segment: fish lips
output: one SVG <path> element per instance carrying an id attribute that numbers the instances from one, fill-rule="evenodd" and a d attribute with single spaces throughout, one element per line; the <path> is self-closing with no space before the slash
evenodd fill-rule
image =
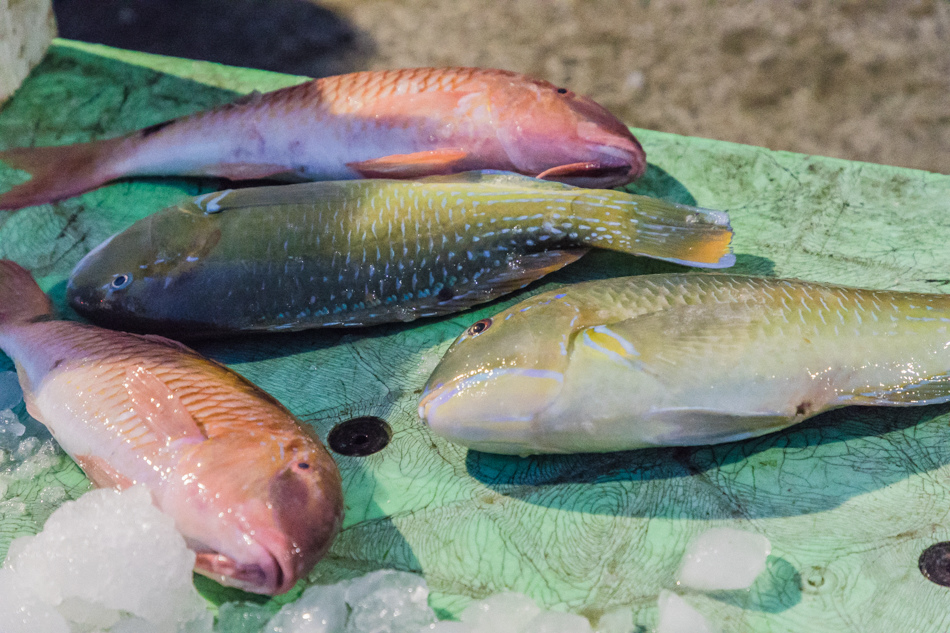
<path id="1" fill-rule="evenodd" d="M 525 368 L 505 368 L 485 371 L 433 386 L 430 381 L 420 400 L 419 415 L 437 435 L 441 435 L 454 442 L 480 451 L 505 454 L 523 454 L 535 447 L 536 421 L 539 414 L 551 406 L 563 388 L 563 374 L 556 371 Z"/>
<path id="2" fill-rule="evenodd" d="M 289 591 L 301 577 L 298 561 L 292 547 L 285 547 L 285 540 L 278 533 L 265 530 L 256 530 L 248 552 L 239 559 L 199 543 L 191 543 L 190 547 L 196 552 L 195 571 L 212 579 L 223 585 L 237 588 L 252 593 L 268 595 L 278 595 Z M 267 547 L 262 543 L 274 543 L 277 547 Z"/>

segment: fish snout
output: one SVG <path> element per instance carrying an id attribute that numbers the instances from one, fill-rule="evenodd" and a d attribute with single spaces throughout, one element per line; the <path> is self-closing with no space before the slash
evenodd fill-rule
<path id="1" fill-rule="evenodd" d="M 435 433 L 459 444 L 481 451 L 508 454 L 521 454 L 527 452 L 534 446 L 535 420 L 539 414 L 549 407 L 561 392 L 564 377 L 560 372 L 532 369 L 509 368 L 490 370 L 444 383 L 430 384 L 423 393 L 419 407 L 419 415 Z"/>

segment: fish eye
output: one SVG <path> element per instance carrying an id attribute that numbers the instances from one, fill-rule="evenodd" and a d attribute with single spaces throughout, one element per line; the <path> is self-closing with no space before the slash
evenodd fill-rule
<path id="1" fill-rule="evenodd" d="M 116 290 L 120 290 L 126 288 L 132 281 L 134 277 L 130 274 L 117 274 L 113 279 L 110 285 L 112 289 Z"/>
<path id="2" fill-rule="evenodd" d="M 298 469 L 305 470 L 309 469 L 310 467 L 309 463 L 305 462 L 301 462 L 297 464 Z"/>
<path id="3" fill-rule="evenodd" d="M 486 318 L 478 321 L 468 328 L 467 333 L 471 336 L 475 336 L 485 331 L 491 326 L 492 322 L 492 318 Z"/>
<path id="4" fill-rule="evenodd" d="M 562 87 L 557 89 L 557 93 L 560 94 L 565 94 L 569 91 L 565 88 Z"/>

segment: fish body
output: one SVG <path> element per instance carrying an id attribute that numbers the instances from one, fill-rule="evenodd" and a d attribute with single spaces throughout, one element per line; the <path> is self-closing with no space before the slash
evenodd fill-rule
<path id="1" fill-rule="evenodd" d="M 324 78 L 264 94 L 257 93 L 221 107 L 155 125 L 122 137 L 62 147 L 18 148 L 0 152 L 0 162 L 31 173 L 32 179 L 0 195 L 0 209 L 18 208 L 57 200 L 90 190 L 114 179 L 130 176 L 198 175 L 217 176 L 235 180 L 269 178 L 302 180 L 381 177 L 404 178 L 481 169 L 503 169 L 583 186 L 614 187 L 638 178 L 646 168 L 645 153 L 629 129 L 594 101 L 543 81 L 502 70 L 467 68 L 422 68 L 386 71 L 369 71 Z"/>
<path id="2" fill-rule="evenodd" d="M 732 234 L 726 214 L 608 190 L 588 190 L 507 173 L 474 172 L 414 181 L 387 180 L 335 181 L 211 193 L 147 217 L 92 251 L 74 268 L 66 291 L 72 308 L 93 322 L 122 329 L 173 334 L 176 338 L 252 331 L 293 330 L 324 326 L 352 326 L 409 320 L 454 312 L 518 288 L 578 258 L 586 248 L 597 247 L 656 257 L 697 266 L 726 267 L 735 261 L 729 246 Z"/>
<path id="3" fill-rule="evenodd" d="M 327 550 L 343 519 L 341 481 L 336 465 L 315 434 L 274 399 L 241 376 L 179 344 L 160 337 L 144 337 L 51 318 L 49 301 L 25 270 L 10 261 L 0 262 L 0 349 L 14 359 L 30 414 L 48 427 L 55 439 L 97 486 L 122 489 L 139 483 L 148 487 L 157 506 L 175 519 L 176 525 L 197 556 L 196 571 L 223 583 L 257 593 L 274 594 L 287 592 Z"/>
<path id="4" fill-rule="evenodd" d="M 950 296 L 866 290 L 788 280 L 712 274 L 672 274 L 618 278 L 579 284 L 540 294 L 473 325 L 455 341 L 434 371 L 422 397 L 419 412 L 435 433 L 478 450 L 501 453 L 602 452 L 654 446 L 712 444 L 743 439 L 779 430 L 827 410 L 848 405 L 920 405 L 950 401 Z"/>

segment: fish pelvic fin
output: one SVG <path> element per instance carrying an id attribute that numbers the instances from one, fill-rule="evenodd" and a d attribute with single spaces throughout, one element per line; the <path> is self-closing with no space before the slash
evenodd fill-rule
<path id="1" fill-rule="evenodd" d="M 363 161 L 347 163 L 347 167 L 356 171 L 364 178 L 415 178 L 437 174 L 447 174 L 458 171 L 457 167 L 459 163 L 468 157 L 468 152 L 460 149 L 441 149 L 424 151 L 407 154 L 396 154 Z"/>
<path id="2" fill-rule="evenodd" d="M 7 324 L 27 322 L 51 318 L 53 313 L 52 303 L 34 280 L 30 272 L 14 262 L 7 260 L 0 260 L 0 328 Z"/>
<path id="3" fill-rule="evenodd" d="M 571 230 L 577 232 L 579 240 L 590 246 L 644 256 L 689 266 L 705 268 L 728 268 L 736 262 L 731 246 L 733 234 L 728 215 L 724 212 L 668 202 L 658 199 L 612 191 L 597 191 L 583 194 L 574 198 L 573 217 L 589 218 L 594 221 L 577 222 Z"/>
<path id="4" fill-rule="evenodd" d="M 9 210 L 53 202 L 92 190 L 121 175 L 111 172 L 112 158 L 129 139 L 123 137 L 63 146 L 15 148 L 0 152 L 0 165 L 30 173 L 31 179 L 0 194 L 0 210 Z"/>

